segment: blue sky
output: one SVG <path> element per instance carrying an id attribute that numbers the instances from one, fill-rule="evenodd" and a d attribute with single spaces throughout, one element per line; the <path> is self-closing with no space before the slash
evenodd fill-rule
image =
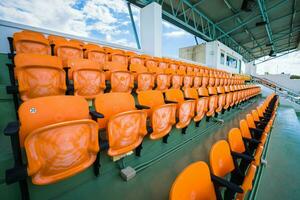
<path id="1" fill-rule="evenodd" d="M 127 6 L 125 0 L 2 0 L 0 3 L 0 18 L 5 20 L 56 31 L 70 34 L 85 37 L 132 47 L 136 47 L 136 43 L 134 37 Z M 178 48 L 195 45 L 194 37 L 190 34 L 164 21 L 163 24 L 163 56 L 172 57 L 178 57 Z M 266 71 L 273 73 L 285 71 L 296 74 L 300 74 L 300 52 L 281 57 L 257 66 L 258 72 L 263 73 Z M 133 6 L 132 9 L 135 22 L 139 33 L 139 17 L 140 9 Z M 276 66 L 276 69 L 271 66 Z"/>

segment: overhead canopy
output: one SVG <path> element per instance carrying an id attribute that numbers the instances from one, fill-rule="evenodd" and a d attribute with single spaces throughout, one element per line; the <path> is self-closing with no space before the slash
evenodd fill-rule
<path id="1" fill-rule="evenodd" d="M 163 18 L 173 24 L 207 41 L 219 40 L 223 43 L 242 55 L 246 61 L 252 61 L 267 55 L 274 56 L 278 53 L 296 49 L 298 45 L 300 37 L 300 3 L 295 0 L 154 0 L 162 6 L 163 13 Z M 127 0 L 140 7 L 143 7 L 154 1 L 152 0 Z"/>

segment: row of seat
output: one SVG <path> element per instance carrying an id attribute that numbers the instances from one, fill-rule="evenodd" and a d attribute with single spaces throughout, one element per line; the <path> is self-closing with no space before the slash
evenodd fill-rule
<path id="1" fill-rule="evenodd" d="M 137 97 L 138 104 L 136 104 L 133 96 L 129 93 L 107 93 L 99 95 L 94 99 L 95 111 L 89 110 L 89 104 L 83 97 L 77 96 L 51 96 L 35 98 L 22 103 L 18 111 L 20 122 L 20 128 L 16 128 L 17 124 L 10 124 L 6 130 L 19 136 L 20 147 L 25 148 L 28 164 L 26 174 L 32 177 L 32 183 L 40 185 L 49 184 L 71 176 L 85 169 L 94 163 L 98 167 L 99 160 L 96 160 L 99 155 L 100 147 L 103 151 L 107 145 L 101 146 L 98 141 L 102 144 L 107 142 L 108 146 L 108 155 L 113 157 L 126 155 L 128 153 L 135 150 L 138 157 L 140 155 L 143 139 L 148 133 L 151 140 L 155 140 L 162 139 L 165 144 L 172 128 L 176 123 L 176 128 L 181 129 L 185 129 L 193 119 L 197 123 L 206 115 L 209 109 L 208 103 L 203 103 L 203 98 L 195 99 L 191 98 L 185 99 L 182 91 L 178 89 L 170 89 L 165 92 L 165 98 L 161 91 L 153 90 L 140 92 Z M 245 101 L 259 93 L 259 88 L 250 88 L 236 92 L 241 94 L 234 104 Z M 105 130 L 107 135 L 101 136 L 98 140 L 98 130 Z M 197 91 L 193 87 L 189 89 Z"/>
<path id="2" fill-rule="evenodd" d="M 168 89 L 177 89 L 194 88 L 198 89 L 202 87 L 215 87 L 216 89 L 208 90 L 214 93 L 222 93 L 244 89 L 244 80 L 237 76 L 225 76 L 210 74 L 194 75 L 166 74 L 140 73 L 136 74 L 130 71 L 120 71 L 112 72 L 109 79 L 106 78 L 105 72 L 101 71 L 97 63 L 88 59 L 70 59 L 69 62 L 72 69 L 72 77 L 75 95 L 83 96 L 87 99 L 93 99 L 98 95 L 104 92 L 106 88 L 111 87 L 110 92 L 132 92 L 133 90 L 137 92 L 155 89 L 161 91 L 165 91 Z M 14 59 L 15 67 L 15 77 L 18 83 L 20 96 L 23 101 L 37 97 L 55 95 L 62 95 L 66 93 L 67 87 L 66 83 L 68 83 L 61 59 L 55 56 L 32 54 L 27 54 L 17 54 Z M 136 82 L 137 86 L 133 86 Z"/>
<path id="3" fill-rule="evenodd" d="M 256 169 L 260 164 L 261 157 L 265 143 L 274 121 L 275 115 L 279 100 L 277 95 L 273 94 L 266 98 L 266 99 L 263 103 L 250 113 L 246 115 L 246 119 L 240 120 L 240 128 L 232 128 L 228 134 L 228 141 L 224 140 L 221 140 L 215 143 L 211 148 L 209 157 L 210 161 L 210 170 L 206 163 L 202 161 L 196 162 L 185 168 L 178 176 L 173 184 L 170 193 L 170 199 L 173 200 L 210 199 L 237 199 L 242 200 L 252 188 L 253 181 L 256 173 Z M 230 174 L 230 180 L 227 179 Z M 225 189 L 223 194 L 223 189 Z"/>
<path id="4" fill-rule="evenodd" d="M 165 58 L 154 57 L 147 55 L 139 55 L 133 52 L 126 52 L 120 49 L 114 49 L 107 47 L 101 47 L 95 44 L 85 44 L 84 42 L 72 39 L 68 40 L 59 36 L 49 35 L 47 39 L 43 34 L 26 30 L 15 33 L 13 37 L 13 48 L 17 55 L 23 53 L 35 54 L 50 55 L 50 46 L 53 46 L 53 55 L 57 56 L 61 58 L 63 67 L 67 67 L 70 68 L 69 73 L 69 78 L 73 79 L 72 72 L 73 72 L 72 63 L 68 60 L 81 59 L 85 58 L 97 62 L 99 70 L 105 70 L 106 79 L 110 79 L 110 73 L 116 71 L 129 71 L 140 74 L 141 73 L 170 74 L 189 75 L 206 74 L 206 75 L 210 74 L 219 75 L 222 77 L 228 77 L 230 74 L 222 70 L 212 69 L 207 67 Z M 242 79 L 247 79 L 250 77 L 241 76 Z"/>
<path id="5" fill-rule="evenodd" d="M 54 55 L 56 55 L 62 58 L 64 66 L 68 66 L 67 65 L 68 58 L 87 58 L 98 62 L 104 64 L 108 61 L 116 62 L 127 65 L 129 64 L 133 64 L 133 68 L 137 65 L 145 66 L 148 67 L 159 66 L 162 70 L 168 68 L 169 64 L 171 69 L 177 69 L 176 64 L 181 64 L 186 65 L 189 63 L 178 62 L 174 60 L 173 64 L 170 59 L 159 58 L 155 58 L 148 55 L 138 55 L 133 52 L 126 52 L 120 49 L 113 49 L 109 47 L 102 47 L 98 45 L 94 44 L 86 44 L 82 41 L 77 40 L 73 39 L 68 40 L 65 38 L 60 36 L 50 35 L 46 38 L 43 34 L 27 30 L 23 31 L 14 33 L 13 38 L 13 46 L 16 54 L 23 53 L 28 53 L 50 55 L 51 53 L 51 45 L 55 47 Z M 197 66 L 190 63 L 188 67 L 180 66 L 180 70 L 187 71 L 193 71 L 193 68 Z M 215 71 L 222 72 L 226 71 L 217 70 Z M 207 70 L 210 68 L 203 67 Z M 144 62 L 147 60 L 146 64 Z M 198 72 L 197 70 L 194 72 Z"/>

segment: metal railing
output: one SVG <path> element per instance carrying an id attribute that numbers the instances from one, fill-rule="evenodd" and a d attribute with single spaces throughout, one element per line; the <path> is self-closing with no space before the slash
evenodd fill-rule
<path id="1" fill-rule="evenodd" d="M 266 78 L 262 78 L 255 76 L 252 75 L 251 77 L 254 82 L 261 84 L 269 88 L 274 90 L 277 94 L 290 100 L 291 101 L 300 105 L 300 94 L 282 85 L 270 80 Z"/>

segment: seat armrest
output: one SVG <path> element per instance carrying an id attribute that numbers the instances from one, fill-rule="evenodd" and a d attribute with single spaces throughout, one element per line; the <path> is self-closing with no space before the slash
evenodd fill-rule
<path id="1" fill-rule="evenodd" d="M 254 158 L 251 156 L 245 154 L 234 152 L 232 150 L 231 155 L 236 158 L 240 158 L 244 160 L 252 162 L 250 161 L 254 161 Z"/>
<path id="2" fill-rule="evenodd" d="M 99 118 L 103 118 L 106 117 L 102 114 L 97 112 L 98 111 L 90 110 L 89 112 L 92 117 L 93 120 L 97 120 Z"/>
<path id="3" fill-rule="evenodd" d="M 194 98 L 184 97 L 184 100 L 197 100 Z"/>
<path id="4" fill-rule="evenodd" d="M 249 128 L 250 131 L 255 133 L 262 134 L 264 130 L 256 128 Z"/>
<path id="5" fill-rule="evenodd" d="M 14 121 L 9 123 L 8 123 L 5 129 L 4 130 L 4 135 L 9 136 L 13 136 L 18 134 L 20 128 L 20 124 L 19 121 Z"/>
<path id="6" fill-rule="evenodd" d="M 238 193 L 243 193 L 243 189 L 239 186 L 235 184 L 228 181 L 227 180 L 220 177 L 216 176 L 212 174 L 211 175 L 211 179 L 213 182 L 213 183 L 223 187 L 225 187 L 230 190 Z"/>
<path id="7" fill-rule="evenodd" d="M 140 110 L 145 109 L 150 109 L 150 107 L 145 105 L 136 104 L 136 106 L 135 104 L 136 109 Z"/>
<path id="8" fill-rule="evenodd" d="M 28 166 L 23 165 L 21 166 L 20 166 L 6 170 L 5 175 L 5 180 L 6 184 L 10 184 L 23 180 L 25 180 L 27 176 L 28 178 L 27 167 Z"/>
<path id="9" fill-rule="evenodd" d="M 248 143 L 256 144 L 260 144 L 261 142 L 259 140 L 247 138 L 243 137 L 243 140 Z"/>
<path id="10" fill-rule="evenodd" d="M 177 104 L 178 104 L 178 102 L 169 100 L 165 100 L 165 103 L 168 104 L 172 103 Z"/>

